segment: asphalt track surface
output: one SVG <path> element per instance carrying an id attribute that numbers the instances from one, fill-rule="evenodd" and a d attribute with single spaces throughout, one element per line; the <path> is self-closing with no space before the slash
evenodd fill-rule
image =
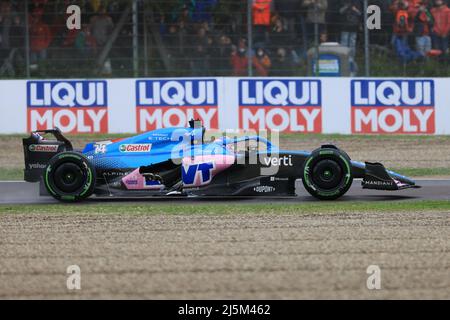
<path id="1" fill-rule="evenodd" d="M 365 190 L 360 187 L 361 181 L 354 181 L 352 188 L 349 191 L 340 201 L 367 201 L 418 200 L 450 200 L 450 180 L 419 180 L 415 182 L 423 188 L 417 189 L 410 189 L 398 191 L 387 191 Z M 171 202 L 176 201 L 181 203 L 230 202 L 237 200 L 246 202 L 271 203 L 279 201 L 284 203 L 289 202 L 295 203 L 301 201 L 317 201 L 306 192 L 302 185 L 301 181 L 297 181 L 296 185 L 298 197 L 282 198 L 229 198 L 218 197 L 198 198 L 191 198 L 179 197 L 181 198 L 154 197 L 133 199 L 91 198 L 88 202 L 120 201 L 141 202 L 150 201 L 160 203 Z M 12 181 L 8 182 L 0 182 L 0 204 L 48 204 L 58 202 L 49 196 L 39 196 L 39 184 L 35 183 L 29 183 L 18 181 Z"/>

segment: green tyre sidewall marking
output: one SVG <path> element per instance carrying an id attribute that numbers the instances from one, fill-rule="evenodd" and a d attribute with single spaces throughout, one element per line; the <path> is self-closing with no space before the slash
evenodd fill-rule
<path id="1" fill-rule="evenodd" d="M 333 199 L 338 198 L 347 192 L 350 187 L 352 180 L 351 164 L 347 158 L 346 154 L 337 149 L 336 150 L 332 149 L 318 149 L 312 153 L 310 157 L 306 161 L 304 167 L 303 180 L 305 187 L 309 193 L 322 199 Z M 321 190 L 315 186 L 313 180 L 312 182 L 311 165 L 312 163 L 318 161 L 319 158 L 334 158 L 338 163 L 343 164 L 344 173 L 345 180 L 335 189 L 337 190 L 327 191 Z M 333 157 L 326 157 L 331 156 Z"/>
<path id="2" fill-rule="evenodd" d="M 80 197 L 82 197 L 88 192 L 91 187 L 92 181 L 92 172 L 90 168 L 88 166 L 87 171 L 88 180 L 84 186 L 84 189 L 80 195 Z"/>
<path id="3" fill-rule="evenodd" d="M 84 155 L 71 152 L 64 152 L 53 157 L 50 161 L 44 173 L 44 182 L 47 190 L 55 199 L 66 202 L 74 202 L 82 200 L 90 196 L 93 192 L 95 185 L 95 169 Z M 58 166 L 62 165 L 65 163 L 74 163 L 82 169 L 85 177 L 85 181 L 81 187 L 76 191 L 73 194 L 60 191 L 55 186 L 53 180 L 54 178 L 52 174 Z"/>
<path id="4" fill-rule="evenodd" d="M 45 172 L 45 185 L 47 189 L 53 196 L 57 196 L 56 192 L 51 187 L 49 183 L 49 175 L 51 171 L 52 168 L 50 164 L 46 169 Z"/>

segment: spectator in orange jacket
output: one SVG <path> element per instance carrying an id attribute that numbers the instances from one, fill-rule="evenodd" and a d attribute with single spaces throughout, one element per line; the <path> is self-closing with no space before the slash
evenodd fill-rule
<path id="1" fill-rule="evenodd" d="M 268 37 L 268 31 L 270 27 L 271 21 L 272 0 L 254 0 L 252 7 L 253 23 L 255 35 L 254 36 L 254 42 L 256 43 L 266 41 Z"/>
<path id="2" fill-rule="evenodd" d="M 433 44 L 433 48 L 442 51 L 445 55 L 448 50 L 448 46 L 450 26 L 450 10 L 444 0 L 435 0 L 434 2 L 435 6 L 431 9 L 431 13 L 434 19 L 434 25 L 432 33 Z"/>
<path id="3" fill-rule="evenodd" d="M 241 38 L 239 41 L 238 47 L 232 51 L 231 55 L 232 75 L 235 76 L 248 76 L 248 61 L 249 63 L 248 55 L 246 39 Z M 252 56 L 252 65 L 254 69 L 256 75 L 261 76 L 266 76 L 268 73 L 268 65 L 267 60 L 265 61 L 264 57 L 261 59 L 256 56 Z"/>
<path id="4" fill-rule="evenodd" d="M 256 50 L 256 54 L 253 58 L 253 64 L 256 70 L 256 75 L 259 76 L 265 77 L 269 75 L 270 68 L 271 66 L 271 62 L 270 58 L 263 48 L 259 48 Z"/>
<path id="5" fill-rule="evenodd" d="M 393 28 L 394 36 L 405 37 L 411 32 L 413 27 L 411 18 L 410 13 L 410 4 L 408 0 L 394 0 L 391 5 L 390 9 L 394 16 L 394 23 Z"/>
<path id="6" fill-rule="evenodd" d="M 232 75 L 235 76 L 247 76 L 248 72 L 247 73 L 248 67 L 248 63 L 247 44 L 245 39 L 241 38 L 239 41 L 238 47 L 234 50 L 232 50 L 231 57 Z"/>
<path id="7" fill-rule="evenodd" d="M 413 32 L 415 37 L 416 43 L 416 49 L 421 55 L 425 57 L 432 47 L 431 42 L 431 31 L 433 27 L 434 21 L 433 17 L 431 13 L 424 2 L 420 1 L 416 1 L 413 8 L 410 11 L 414 23 L 413 28 Z"/>

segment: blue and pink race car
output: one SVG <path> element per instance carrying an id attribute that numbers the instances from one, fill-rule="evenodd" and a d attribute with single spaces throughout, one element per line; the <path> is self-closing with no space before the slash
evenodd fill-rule
<path id="1" fill-rule="evenodd" d="M 349 190 L 354 178 L 362 179 L 362 187 L 366 189 L 389 190 L 397 190 L 417 187 L 414 181 L 399 174 L 386 170 L 381 163 L 364 163 L 352 161 L 346 153 L 333 145 L 324 145 L 312 152 L 281 150 L 267 139 L 257 136 L 247 136 L 231 138 L 223 136 L 205 142 L 205 131 L 200 122 L 191 120 L 189 128 L 168 128 L 155 130 L 128 138 L 90 143 L 81 151 L 75 151 L 70 141 L 57 129 L 33 132 L 30 137 L 23 139 L 25 158 L 25 182 L 40 182 L 41 194 L 49 194 L 60 201 L 71 202 L 80 201 L 92 196 L 101 197 L 132 197 L 177 196 L 264 197 L 295 196 L 295 180 L 301 179 L 306 190 L 313 196 L 322 200 L 332 200 L 341 197 Z M 263 145 L 265 148 L 251 148 L 250 144 Z M 238 150 L 237 144 L 245 144 L 243 150 Z"/>

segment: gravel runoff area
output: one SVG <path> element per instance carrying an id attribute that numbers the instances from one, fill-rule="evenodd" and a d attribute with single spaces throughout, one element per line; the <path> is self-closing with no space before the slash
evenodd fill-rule
<path id="1" fill-rule="evenodd" d="M 75 298 L 224 299 L 308 299 L 312 298 L 365 299 L 391 298 L 410 299 L 450 298 L 450 212 L 425 212 L 382 213 L 370 212 L 361 213 L 293 214 L 166 215 L 116 214 L 17 214 L 5 213 L 0 215 L 0 298 Z M 69 291 L 66 287 L 66 267 L 75 264 L 81 267 L 81 290 Z M 381 271 L 381 290 L 368 290 L 366 286 L 368 265 L 378 265 Z"/>

